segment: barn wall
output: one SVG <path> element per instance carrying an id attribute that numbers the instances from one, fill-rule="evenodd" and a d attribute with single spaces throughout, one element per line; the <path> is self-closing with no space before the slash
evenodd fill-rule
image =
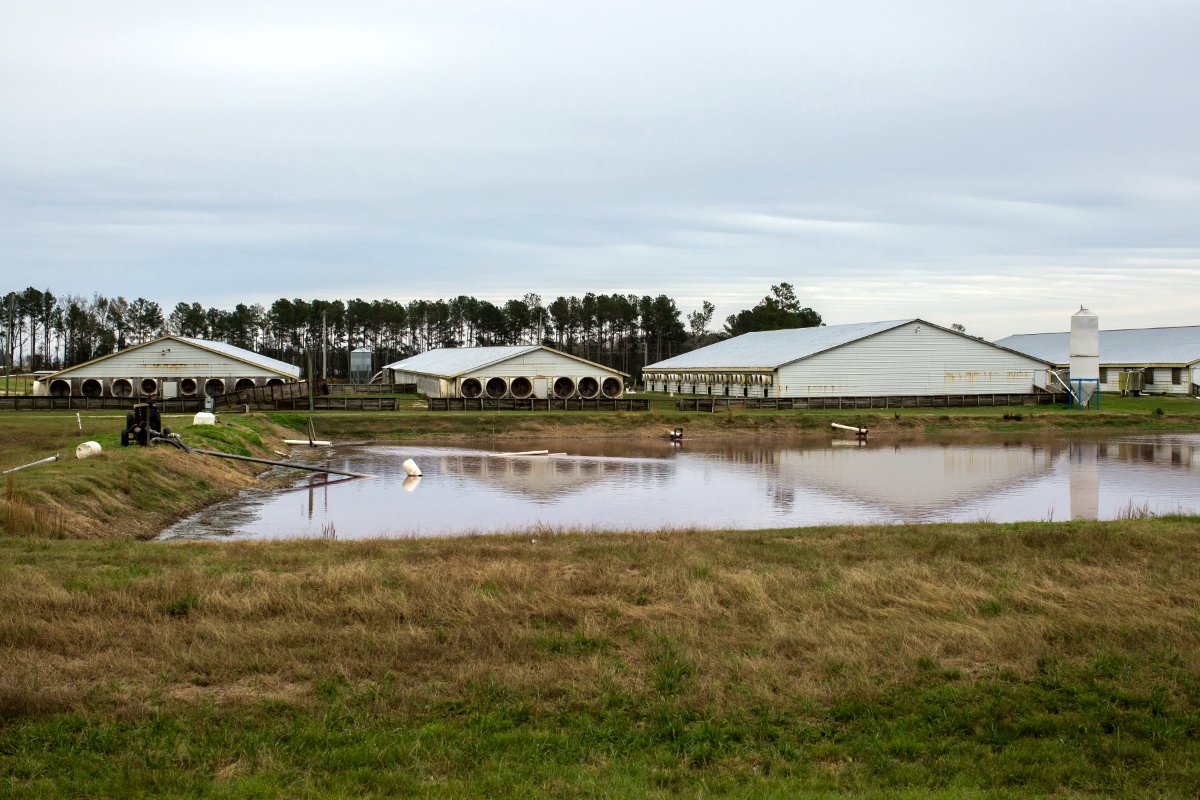
<path id="1" fill-rule="evenodd" d="M 550 386 L 557 377 L 570 377 L 578 383 L 578 379 L 589 376 L 595 378 L 602 383 L 605 378 L 614 377 L 623 381 L 623 376 L 617 371 L 597 365 L 594 366 L 560 354 L 543 350 L 537 350 L 476 370 L 465 373 L 462 378 L 475 377 L 486 383 L 487 379 L 494 377 L 512 378 L 517 377 L 526 377 L 534 381 L 534 397 L 545 398 L 549 389 L 543 387 L 542 378 Z"/>
<path id="2" fill-rule="evenodd" d="M 182 377 L 210 377 L 227 378 L 254 377 L 291 379 L 271 370 L 176 341 L 168 342 L 124 351 L 90 364 L 84 364 L 64 371 L 55 378 Z"/>
<path id="3" fill-rule="evenodd" d="M 442 397 L 446 396 L 448 381 L 429 375 L 398 370 L 388 370 L 391 374 L 391 382 L 395 384 L 415 384 L 418 393 L 431 397 Z"/>
<path id="4" fill-rule="evenodd" d="M 1047 366 L 1030 358 L 995 347 L 983 342 L 918 323 L 911 323 L 780 368 L 778 382 L 779 396 L 910 396 L 956 394 L 1027 393 L 1043 381 Z"/>
<path id="5" fill-rule="evenodd" d="M 1143 393 L 1185 396 L 1193 393 L 1191 384 L 1200 383 L 1200 367 L 1193 364 L 1189 373 L 1189 367 L 1180 365 L 1175 367 L 1165 366 L 1154 366 L 1154 382 L 1146 385 Z M 1100 384 L 1101 392 L 1120 393 L 1119 374 L 1127 369 L 1147 369 L 1151 365 L 1143 364 L 1112 364 L 1101 362 L 1100 366 L 1105 372 L 1105 381 Z M 1181 369 L 1179 385 L 1172 383 L 1172 369 Z"/>

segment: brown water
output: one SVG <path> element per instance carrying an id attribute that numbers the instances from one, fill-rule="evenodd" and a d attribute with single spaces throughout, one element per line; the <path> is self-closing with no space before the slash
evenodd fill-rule
<path id="1" fill-rule="evenodd" d="M 344 480 L 306 474 L 284 491 L 253 491 L 180 522 L 163 532 L 161 538 L 238 538 L 430 536 L 533 530 L 641 530 L 665 528 L 762 528 L 836 523 L 1109 519 L 1133 512 L 1200 512 L 1200 434 L 1073 439 L 981 440 L 856 445 L 852 442 L 711 444 L 696 442 L 560 442 L 510 446 L 511 450 L 549 447 L 566 455 L 502 458 L 477 449 L 406 445 L 356 445 L 296 454 L 328 466 L 375 474 L 377 478 Z M 400 463 L 413 457 L 425 477 L 407 480 Z"/>

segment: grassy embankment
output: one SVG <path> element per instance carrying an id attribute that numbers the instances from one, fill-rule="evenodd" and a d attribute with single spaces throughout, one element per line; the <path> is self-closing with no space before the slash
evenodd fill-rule
<path id="1" fill-rule="evenodd" d="M 78 431 L 76 413 L 0 413 L 0 451 L 5 469 L 60 453 L 62 460 L 7 474 L 0 485 L 0 535 L 95 539 L 150 538 L 172 521 L 256 484 L 256 477 L 264 467 L 188 454 L 171 447 L 120 447 L 120 432 L 124 425 L 124 415 L 81 416 L 83 434 Z M 166 417 L 164 425 L 180 428 L 189 445 L 244 455 L 261 455 L 273 458 L 281 430 L 264 418 L 249 415 L 215 426 L 189 426 L 191 415 Z M 84 441 L 95 440 L 103 447 L 100 455 L 78 461 L 75 446 Z"/>
<path id="2" fill-rule="evenodd" d="M 431 412 L 405 407 L 400 411 L 379 413 L 345 412 L 321 412 L 315 417 L 321 435 L 343 438 L 416 439 L 456 441 L 496 438 L 661 437 L 667 429 L 682 425 L 690 438 L 736 435 L 785 436 L 827 435 L 830 421 L 867 426 L 874 434 L 915 436 L 952 433 L 1122 432 L 1139 431 L 1150 433 L 1200 430 L 1200 403 L 1190 398 L 1103 396 L 1102 410 L 1081 412 L 1064 406 L 785 411 L 740 409 L 716 412 L 678 412 L 672 399 L 660 394 L 645 394 L 651 405 L 649 412 Z M 299 431 L 306 427 L 307 412 L 269 414 L 272 420 Z"/>
<path id="3" fill-rule="evenodd" d="M 431 541 L 194 544 L 0 541 L 0 796 L 392 797 L 831 796 L 878 797 L 1195 797 L 1200 771 L 1200 522 L 1166 518 L 1136 521 L 833 528 L 786 531 L 484 538 Z"/>

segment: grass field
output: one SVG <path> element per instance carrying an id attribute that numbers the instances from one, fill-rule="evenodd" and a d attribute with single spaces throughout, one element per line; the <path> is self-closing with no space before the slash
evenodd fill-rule
<path id="1" fill-rule="evenodd" d="M 32 393 L 32 387 L 34 380 L 32 377 L 15 375 L 7 377 L 0 375 L 0 396 L 10 395 L 15 396 L 24 396 Z"/>
<path id="2" fill-rule="evenodd" d="M 1195 798 L 1200 777 L 1200 521 L 1163 518 L 1137 521 L 836 528 L 753 532 L 478 538 L 438 541 L 175 544 L 0 540 L 0 796 L 429 797 L 1129 797 Z"/>

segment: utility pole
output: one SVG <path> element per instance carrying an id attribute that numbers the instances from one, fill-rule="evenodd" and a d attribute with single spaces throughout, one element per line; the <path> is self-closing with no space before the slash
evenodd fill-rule
<path id="1" fill-rule="evenodd" d="M 322 374 L 321 376 L 323 380 L 328 379 L 328 344 L 327 321 L 327 312 L 322 310 Z"/>
<path id="2" fill-rule="evenodd" d="M 9 306 L 6 344 L 7 352 L 7 361 L 5 369 L 5 395 L 9 397 L 9 382 L 12 369 L 13 351 L 13 325 L 15 293 L 9 295 Z"/>
<path id="3" fill-rule="evenodd" d="M 308 387 L 308 404 L 310 413 L 314 411 L 314 400 L 315 380 L 313 374 L 313 359 L 311 349 L 308 349 L 306 356 L 306 364 L 307 368 L 306 375 Z"/>

